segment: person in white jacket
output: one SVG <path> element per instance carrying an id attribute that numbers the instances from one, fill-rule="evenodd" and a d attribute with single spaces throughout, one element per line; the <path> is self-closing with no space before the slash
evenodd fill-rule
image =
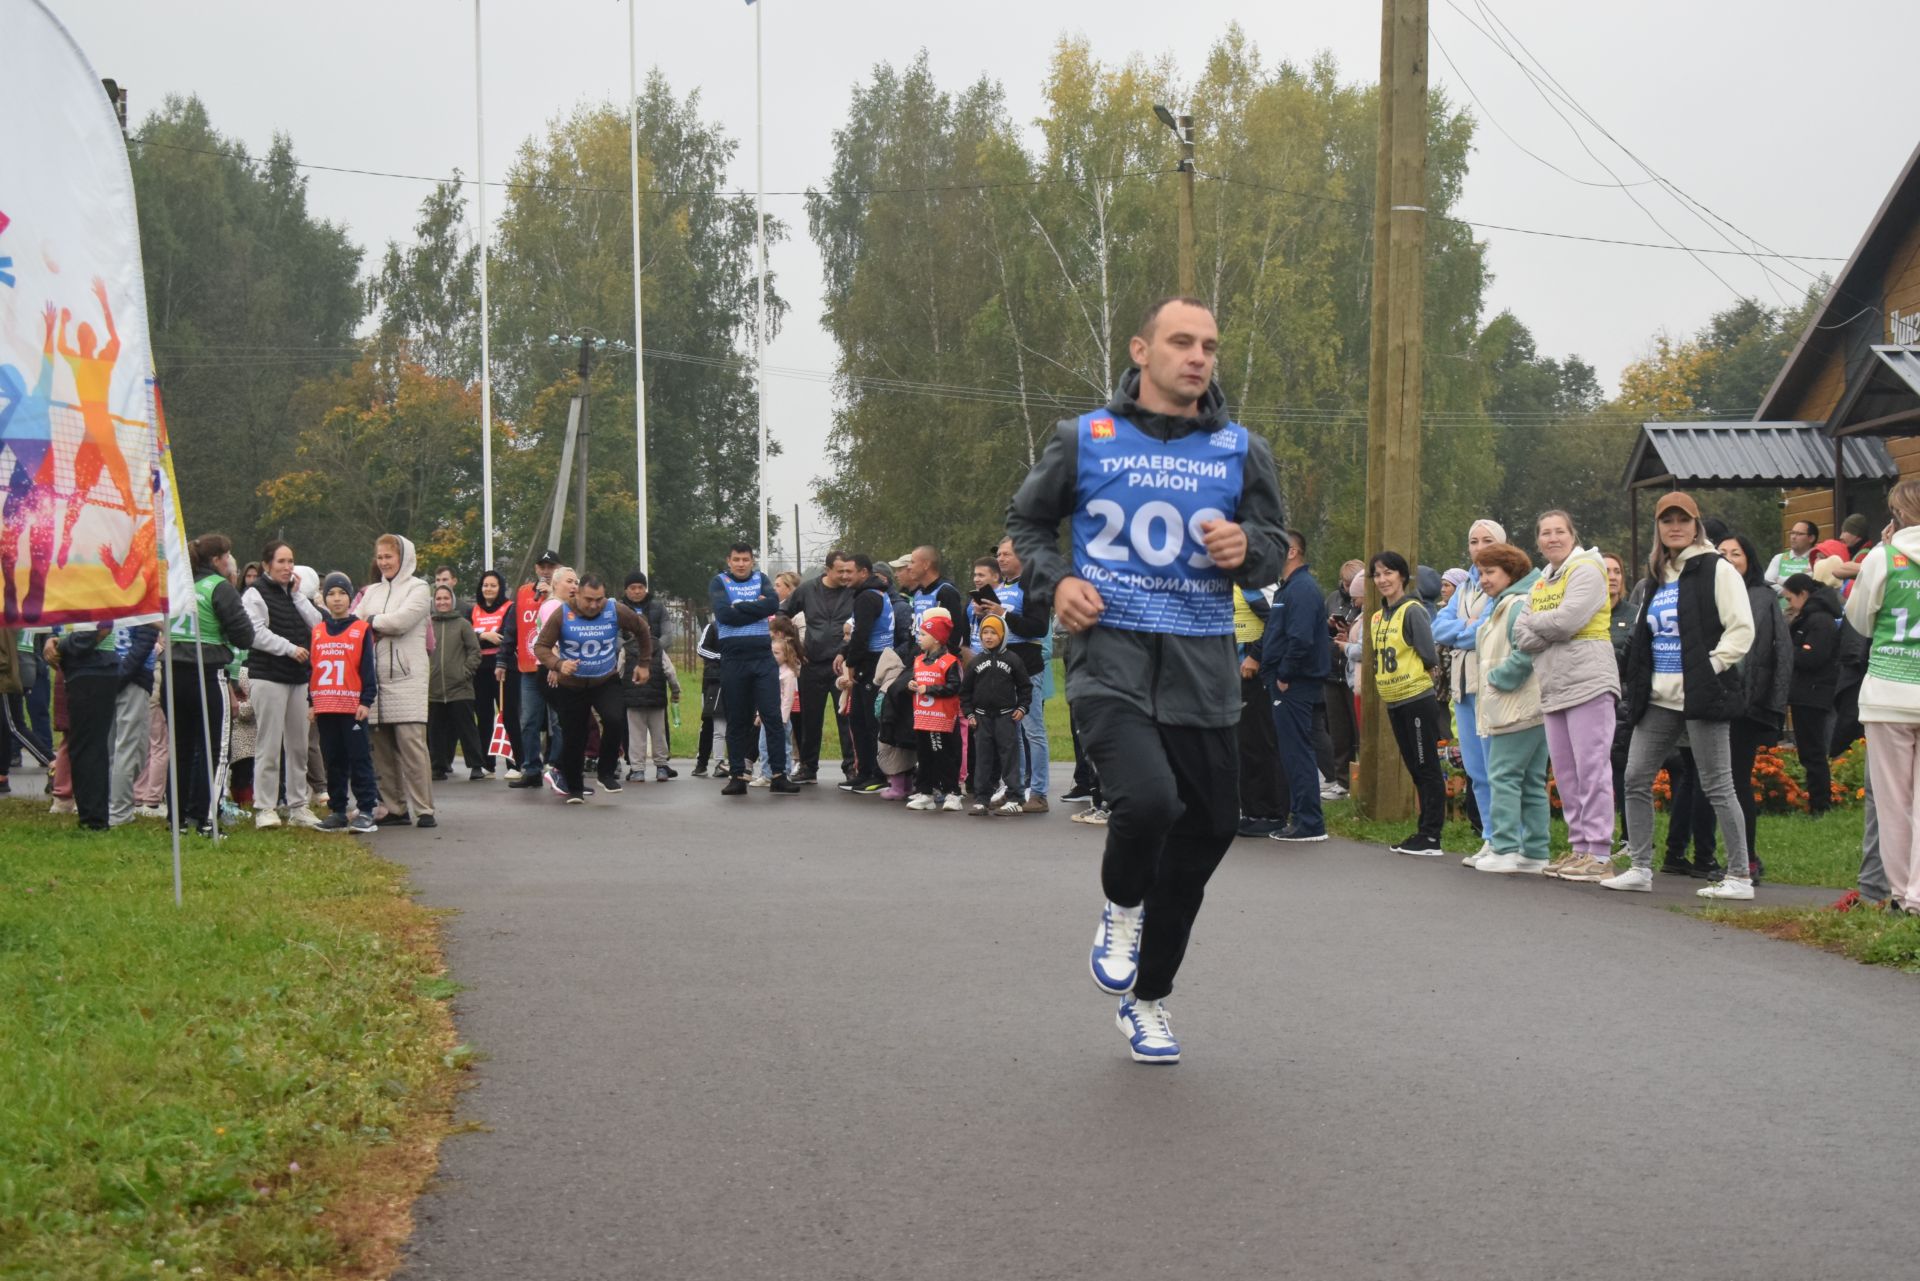
<path id="1" fill-rule="evenodd" d="M 1849 626 L 1870 639 L 1867 668 L 1859 693 L 1859 713 L 1868 745 L 1868 765 L 1879 824 L 1879 844 L 1892 904 L 1909 913 L 1920 911 L 1920 836 L 1915 823 L 1916 798 L 1920 796 L 1920 480 L 1908 479 L 1897 484 L 1887 498 L 1892 515 L 1884 541 L 1862 561 L 1844 612 Z"/>
<path id="2" fill-rule="evenodd" d="M 415 575 L 416 557 L 414 545 L 404 537 L 385 533 L 375 543 L 375 567 L 381 577 L 362 593 L 356 613 L 370 622 L 375 638 L 375 656 L 379 686 L 368 721 L 380 794 L 388 813 L 375 821 L 384 826 L 402 825 L 435 826 L 427 735 L 429 680 L 427 641 L 431 596 L 427 583 Z"/>

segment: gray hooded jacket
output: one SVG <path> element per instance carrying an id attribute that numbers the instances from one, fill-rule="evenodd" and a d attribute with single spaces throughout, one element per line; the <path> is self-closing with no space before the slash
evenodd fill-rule
<path id="1" fill-rule="evenodd" d="M 1175 636 L 1095 626 L 1074 641 L 1068 661 L 1069 700 L 1115 700 L 1135 706 L 1160 724 L 1195 727 L 1229 727 L 1238 723 L 1241 713 L 1241 690 L 1234 636 Z M 1062 420 L 1010 504 L 1006 528 L 1027 571 L 1029 592 L 1052 597 L 1055 584 L 1073 572 L 1069 558 L 1060 551 L 1060 526 L 1077 511 L 1078 442 L 1077 419 Z M 1229 577 L 1240 587 L 1260 587 L 1279 579 L 1285 558 L 1284 511 L 1269 445 L 1257 434 L 1250 432 L 1241 499 L 1232 518 L 1244 527 L 1248 540 L 1246 559 Z M 1216 430 L 1228 422 L 1222 393 L 1214 386 L 1201 398 L 1195 418 L 1175 418 L 1143 410 L 1137 403 L 1140 371 L 1128 370 L 1106 411 L 1125 419 L 1145 434 L 1167 441 Z"/>

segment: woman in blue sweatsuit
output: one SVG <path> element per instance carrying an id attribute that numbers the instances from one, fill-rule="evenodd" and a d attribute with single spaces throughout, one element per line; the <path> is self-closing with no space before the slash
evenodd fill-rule
<path id="1" fill-rule="evenodd" d="M 1479 808 L 1484 826 L 1491 796 L 1484 741 L 1477 732 L 1474 704 L 1481 680 L 1475 650 L 1475 632 L 1492 603 L 1480 589 L 1480 572 L 1473 559 L 1484 548 L 1507 542 L 1503 526 L 1484 517 L 1471 523 L 1467 540 L 1469 583 L 1456 592 L 1433 620 L 1432 631 L 1436 645 L 1451 649 L 1451 684 L 1462 763 L 1471 782 L 1475 803 Z M 1468 861 L 1492 851 L 1483 838 L 1483 845 Z"/>

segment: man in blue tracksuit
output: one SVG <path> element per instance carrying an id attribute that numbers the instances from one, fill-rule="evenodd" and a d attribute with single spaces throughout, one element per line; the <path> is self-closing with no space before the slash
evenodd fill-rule
<path id="1" fill-rule="evenodd" d="M 1273 600 L 1261 646 L 1261 679 L 1271 695 L 1278 757 L 1291 795 L 1291 819 L 1284 828 L 1270 834 L 1272 839 L 1291 842 L 1325 841 L 1327 835 L 1321 808 L 1320 780 L 1315 753 L 1317 726 L 1324 719 L 1324 685 L 1331 668 L 1331 643 L 1324 620 L 1322 592 L 1308 569 L 1304 538 L 1297 530 L 1285 530 L 1287 552 L 1282 579 Z"/>
<path id="2" fill-rule="evenodd" d="M 735 796 L 746 794 L 748 781 L 747 760 L 757 751 L 758 733 L 755 717 L 768 727 L 783 725 L 788 717 L 781 705 L 778 669 L 771 649 L 769 618 L 780 609 L 780 601 L 771 580 L 756 568 L 754 550 L 746 543 L 734 543 L 729 550 L 727 571 L 715 575 L 708 590 L 721 662 L 722 695 L 726 711 L 729 778 L 721 794 Z M 768 733 L 768 765 L 772 775 L 770 790 L 775 795 L 797 794 L 801 788 L 787 777 L 786 734 Z"/>

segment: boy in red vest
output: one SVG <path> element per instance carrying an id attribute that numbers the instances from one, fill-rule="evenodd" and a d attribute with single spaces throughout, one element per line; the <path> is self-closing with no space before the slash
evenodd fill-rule
<path id="1" fill-rule="evenodd" d="M 377 672 L 366 620 L 352 616 L 353 586 L 346 574 L 330 573 L 323 582 L 323 601 L 329 616 L 314 628 L 309 649 L 311 657 L 310 703 L 325 762 L 330 813 L 319 825 L 319 830 L 367 833 L 377 830 L 372 815 L 380 800 L 366 721 L 377 691 Z M 350 822 L 346 815 L 349 781 L 359 810 Z"/>
<path id="2" fill-rule="evenodd" d="M 924 811 L 940 809 L 959 813 L 965 807 L 960 791 L 960 743 L 957 730 L 965 670 L 957 655 L 947 648 L 953 625 L 951 613 L 937 606 L 924 614 L 918 639 L 922 654 L 915 659 L 910 686 L 918 765 L 916 794 L 906 803 L 909 809 Z"/>

